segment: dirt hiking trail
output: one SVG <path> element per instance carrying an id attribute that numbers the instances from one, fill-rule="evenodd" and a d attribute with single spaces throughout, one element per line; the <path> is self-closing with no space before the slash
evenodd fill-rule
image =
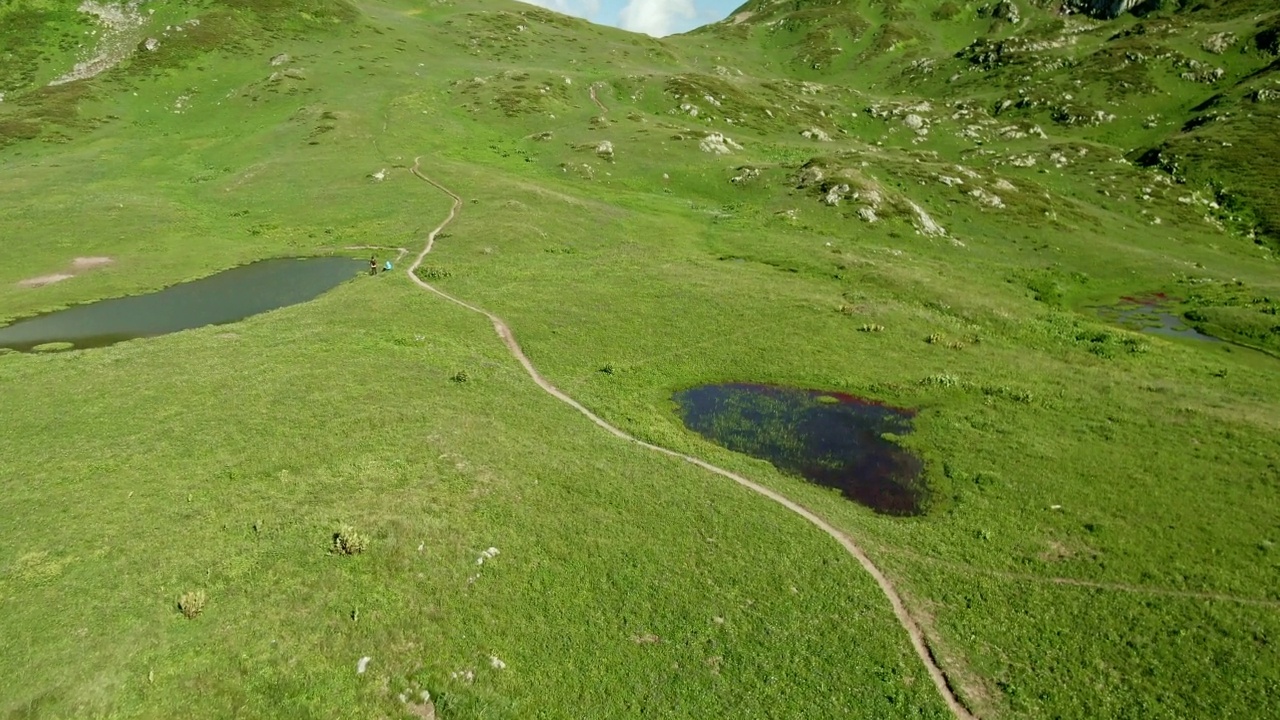
<path id="1" fill-rule="evenodd" d="M 640 440 L 611 425 L 556 387 L 539 373 L 523 352 L 508 325 L 496 315 L 444 292 L 419 278 L 414 272 L 432 250 L 436 236 L 456 218 L 462 207 L 461 197 L 421 172 L 419 156 L 409 170 L 412 174 L 449 196 L 454 201 L 447 217 L 428 234 L 425 246 L 406 271 L 412 282 L 450 302 L 487 317 L 511 354 L 540 388 L 558 400 L 570 406 L 604 430 L 618 438 L 662 454 L 682 460 L 729 479 L 777 503 L 802 517 L 837 541 L 873 578 L 889 601 L 898 620 L 908 634 L 913 647 L 923 663 L 938 691 L 955 716 L 963 720 L 976 720 L 954 694 L 925 640 L 923 631 L 907 610 L 901 597 L 892 583 L 849 536 L 809 510 L 774 491 L 736 474 L 694 457 Z"/>

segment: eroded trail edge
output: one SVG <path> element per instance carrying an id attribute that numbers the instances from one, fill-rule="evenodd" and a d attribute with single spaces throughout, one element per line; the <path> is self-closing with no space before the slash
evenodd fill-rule
<path id="1" fill-rule="evenodd" d="M 640 440 L 611 425 L 555 386 L 540 374 L 521 349 L 508 325 L 496 315 L 444 292 L 419 278 L 415 272 L 432 249 L 437 235 L 456 218 L 462 206 L 462 198 L 421 172 L 419 156 L 409 171 L 451 198 L 453 202 L 447 217 L 428 234 L 424 248 L 406 270 L 412 282 L 450 302 L 487 317 L 511 354 L 541 389 L 576 410 L 601 428 L 618 438 L 662 454 L 682 460 L 729 479 L 777 503 L 802 517 L 837 541 L 870 574 L 890 603 L 899 622 L 907 632 L 913 647 L 926 668 L 936 688 L 955 716 L 963 720 L 977 720 L 954 694 L 925 639 L 922 629 L 908 611 L 894 585 L 849 536 L 806 508 L 778 493 L 737 474 L 694 457 Z"/>

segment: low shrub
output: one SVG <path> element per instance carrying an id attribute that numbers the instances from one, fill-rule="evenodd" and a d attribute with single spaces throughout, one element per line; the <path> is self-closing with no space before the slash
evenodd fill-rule
<path id="1" fill-rule="evenodd" d="M 361 553 L 367 549 L 367 538 L 350 526 L 344 526 L 333 535 L 332 549 L 336 554 L 353 555 Z"/>
<path id="2" fill-rule="evenodd" d="M 436 280 L 451 278 L 452 273 L 445 268 L 438 266 L 428 265 L 418 267 L 414 272 L 421 280 Z"/>
<path id="3" fill-rule="evenodd" d="M 198 616 L 203 610 L 206 604 L 207 599 L 206 594 L 203 590 L 185 592 L 178 600 L 177 605 L 180 612 L 188 619 L 192 619 Z"/>

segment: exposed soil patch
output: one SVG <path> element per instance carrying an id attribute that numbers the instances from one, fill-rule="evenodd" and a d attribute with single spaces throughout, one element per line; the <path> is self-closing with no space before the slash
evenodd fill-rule
<path id="1" fill-rule="evenodd" d="M 76 270 L 86 270 L 108 265 L 114 262 L 114 258 L 102 256 L 103 257 L 77 257 L 72 262 L 72 267 Z"/>
<path id="2" fill-rule="evenodd" d="M 728 449 L 768 460 L 784 471 L 796 473 L 819 485 L 841 490 L 846 497 L 886 515 L 921 515 L 926 494 L 918 479 L 924 466 L 920 460 L 885 436 L 909 434 L 913 412 L 844 394 L 745 383 L 699 386 L 675 395 L 687 427 Z"/>
<path id="3" fill-rule="evenodd" d="M 22 287 L 33 288 L 46 286 L 75 277 L 70 274 L 52 274 L 48 275 L 25 279 L 17 284 Z"/>
<path id="4" fill-rule="evenodd" d="M 41 287 L 73 278 L 81 272 L 108 265 L 114 262 L 114 258 L 106 257 L 76 257 L 71 264 L 71 273 L 56 273 L 27 279 L 17 282 L 20 287 L 34 288 Z"/>

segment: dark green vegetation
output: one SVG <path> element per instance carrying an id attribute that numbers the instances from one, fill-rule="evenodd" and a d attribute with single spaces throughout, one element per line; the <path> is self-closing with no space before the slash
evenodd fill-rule
<path id="1" fill-rule="evenodd" d="M 1276 350 L 1277 11 L 1269 1 L 1179 2 L 1103 20 L 1024 2 L 983 5 L 939 0 L 749 4 L 732 20 L 659 42 L 502 0 L 322 2 L 150 2 L 105 45 L 127 51 L 95 77 L 47 85 L 98 54 L 100 21 L 65 2 L 16 0 L 1 4 L 0 317 L 17 318 L 104 298 L 145 293 L 266 257 L 340 253 L 348 246 L 416 247 L 449 210 L 449 199 L 405 171 L 414 162 L 465 200 L 422 272 L 434 285 L 503 316 L 542 374 L 626 432 L 737 471 L 805 505 L 854 537 L 901 591 L 958 695 L 981 718 L 1254 717 L 1280 700 L 1280 376 Z M 89 351 L 0 355 L 0 479 L 7 503 L 0 519 L 1 712 L 18 717 L 407 717 L 424 689 L 441 717 L 945 717 L 943 706 L 876 585 L 838 545 L 791 513 L 700 469 L 618 441 L 533 386 L 482 318 L 419 289 L 400 272 L 348 282 L 312 301 L 248 319 Z M 922 460 L 930 511 L 919 517 L 888 517 L 687 430 L 670 398 L 683 387 L 747 381 L 848 393 L 919 411 L 901 445 Z M 1172 315 L 1230 342 L 1210 343 L 1139 332 L 1092 309 L 1164 292 Z M 77 257 L 113 257 L 116 262 L 50 285 L 21 284 L 66 269 Z M 361 553 L 333 552 L 346 527 L 364 540 Z"/>
<path id="2" fill-rule="evenodd" d="M 210 277 L 177 285 L 155 293 L 106 300 L 19 321 L 0 329 L 0 347 L 26 351 L 50 343 L 67 343 L 79 349 L 102 347 L 129 339 L 156 336 L 193 328 L 234 322 L 259 313 L 307 301 L 351 278 L 363 267 L 362 262 L 344 258 L 303 258 L 268 260 L 221 272 Z"/>
<path id="3" fill-rule="evenodd" d="M 910 432 L 910 412 L 868 402 L 846 395 L 738 383 L 697 387 L 679 392 L 675 398 L 687 427 L 731 450 L 768 460 L 783 470 L 798 474 L 818 484 L 842 491 L 847 497 L 885 514 L 905 516 L 919 514 L 924 510 L 924 494 L 916 482 L 922 463 L 893 443 L 894 437 Z"/>

